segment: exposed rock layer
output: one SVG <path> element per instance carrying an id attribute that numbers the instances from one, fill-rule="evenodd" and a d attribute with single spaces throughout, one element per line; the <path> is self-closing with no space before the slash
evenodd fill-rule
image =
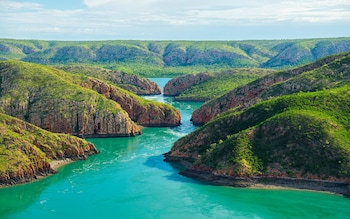
<path id="1" fill-rule="evenodd" d="M 242 104 L 220 115 L 195 131 L 175 142 L 170 152 L 165 154 L 165 160 L 182 163 L 187 168 L 182 174 L 220 184 L 239 186 L 253 186 L 257 184 L 275 185 L 299 188 L 331 191 L 342 194 L 349 195 L 350 172 L 349 168 L 350 164 L 349 123 L 350 113 L 349 109 L 350 99 L 349 93 L 350 79 L 350 54 L 348 53 L 327 58 L 312 64 L 286 72 L 275 74 L 276 81 L 286 81 L 285 83 L 278 83 L 252 95 L 251 99 L 242 99 Z M 256 86 L 259 88 L 267 80 L 257 80 Z M 258 96 L 269 100 L 258 101 L 254 100 Z M 242 89 L 246 95 L 249 90 L 245 85 L 246 90 Z M 273 78 L 269 75 L 268 79 L 274 82 Z M 295 92 L 302 91 L 311 91 L 309 92 Z M 291 95 L 283 94 L 296 93 Z"/>
<path id="2" fill-rule="evenodd" d="M 132 120 L 143 126 L 169 126 L 167 127 L 177 126 L 180 124 L 181 120 L 180 112 L 173 107 L 169 105 L 161 104 L 154 104 L 144 100 L 136 96 L 124 92 L 119 88 L 115 86 L 106 84 L 105 82 L 91 78 L 90 79 L 90 83 L 84 85 L 102 94 L 109 99 L 113 100 L 121 105 L 121 106 L 129 115 Z"/>
<path id="3" fill-rule="evenodd" d="M 299 179 L 287 177 L 234 177 L 226 175 L 215 174 L 209 173 L 211 172 L 200 171 L 193 169 L 189 169 L 181 172 L 179 174 L 189 177 L 206 182 L 216 185 L 225 186 L 241 187 L 260 188 L 281 188 L 304 189 L 309 190 L 329 192 L 339 194 L 346 196 L 350 196 L 350 182 L 338 182 L 323 180 L 306 179 L 300 178 Z"/>
<path id="4" fill-rule="evenodd" d="M 348 59 L 344 59 L 344 54 L 341 54 L 328 57 L 313 63 L 297 68 L 269 75 L 254 81 L 244 86 L 235 89 L 221 97 L 204 104 L 203 106 L 193 112 L 191 120 L 195 125 L 203 125 L 219 114 L 227 111 L 231 109 L 240 110 L 248 108 L 260 100 L 268 98 L 272 96 L 279 96 L 293 93 L 301 91 L 312 91 L 326 87 L 336 86 L 340 80 L 350 80 L 349 71 L 345 69 L 349 68 Z M 324 67 L 325 63 L 332 63 L 340 66 L 335 70 L 324 71 L 323 75 L 327 75 L 330 79 L 327 81 L 323 79 L 318 80 L 316 75 L 313 80 L 296 78 L 295 76 L 315 70 Z M 338 64 L 336 63 L 340 57 L 341 59 Z"/>
<path id="5" fill-rule="evenodd" d="M 167 96 L 174 96 L 178 95 L 182 92 L 190 87 L 195 85 L 206 81 L 212 77 L 209 74 L 205 73 L 200 73 L 193 75 L 191 74 L 176 78 L 172 79 L 168 82 L 167 83 L 164 88 L 164 95 Z"/>
<path id="6" fill-rule="evenodd" d="M 57 172 L 50 166 L 50 160 L 58 160 L 68 158 L 74 160 L 80 160 L 85 159 L 90 155 L 98 153 L 98 151 L 94 145 L 82 139 L 68 135 L 62 134 L 54 134 L 41 129 L 33 125 L 1 113 L 0 114 L 0 185 L 10 185 L 32 181 L 40 177 Z"/>
<path id="7" fill-rule="evenodd" d="M 52 132 L 65 133 L 87 137 L 126 136 L 132 136 L 140 134 L 140 129 L 129 117 L 127 113 L 122 110 L 119 104 L 107 99 L 96 92 L 73 84 L 66 79 L 61 77 L 55 73 L 57 70 L 39 65 L 17 62 L 2 62 L 0 65 L 1 88 L 0 109 L 10 115 L 26 121 Z"/>
<path id="8" fill-rule="evenodd" d="M 125 72 L 121 71 L 114 71 L 107 69 L 89 66 L 60 66 L 59 68 L 72 73 L 85 75 L 100 79 L 104 81 L 108 81 L 124 89 L 136 94 L 141 95 L 156 95 L 161 94 L 161 90 L 159 86 L 154 82 L 146 78 L 141 77 L 137 75 L 129 74 Z"/>

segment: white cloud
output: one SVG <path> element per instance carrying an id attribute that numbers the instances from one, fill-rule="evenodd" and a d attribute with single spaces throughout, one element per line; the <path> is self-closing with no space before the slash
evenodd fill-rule
<path id="1" fill-rule="evenodd" d="M 109 14 L 113 17 L 124 16 L 131 16 L 133 21 L 164 22 L 169 22 L 169 24 L 184 24 L 182 25 L 197 23 L 222 23 L 233 22 L 255 24 L 270 22 L 292 21 L 297 22 L 332 22 L 345 20 L 350 21 L 350 1 L 346 0 L 336 0 L 332 1 L 326 0 L 297 0 L 293 1 L 263 0 L 259 1 L 255 0 L 235 2 L 237 1 L 218 0 L 214 1 L 210 0 L 179 0 L 175 1 L 171 0 L 135 0 L 123 1 L 119 0 L 115 1 L 111 0 L 84 0 L 84 3 L 88 6 L 90 10 L 105 10 L 105 18 L 107 21 Z M 114 11 L 112 15 L 106 12 Z"/>
<path id="2" fill-rule="evenodd" d="M 68 34 L 75 33 L 88 34 L 95 33 L 112 34 L 129 31 L 138 32 L 137 28 L 151 35 L 156 28 L 167 26 L 177 28 L 187 29 L 202 26 L 206 28 L 221 26 L 230 27 L 241 26 L 278 25 L 284 22 L 317 24 L 328 23 L 350 23 L 350 0 L 286 0 L 282 1 L 276 0 L 248 0 L 244 1 L 210 0 L 98 0 L 84 0 L 85 8 L 70 10 L 49 9 L 39 4 L 31 2 L 17 2 L 13 0 L 0 0 L 0 29 L 5 30 L 12 30 L 14 34 L 21 29 L 34 34 L 47 33 L 64 33 Z"/>
<path id="3" fill-rule="evenodd" d="M 40 9 L 42 8 L 40 4 L 36 3 L 28 2 L 17 2 L 9 0 L 1 0 L 0 3 L 0 12 L 1 10 L 6 11 L 23 10 L 33 10 Z"/>

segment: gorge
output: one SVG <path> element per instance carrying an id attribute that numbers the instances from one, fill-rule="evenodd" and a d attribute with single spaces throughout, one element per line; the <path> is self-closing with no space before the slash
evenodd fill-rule
<path id="1" fill-rule="evenodd" d="M 101 153 L 84 160 L 70 164 L 59 169 L 59 173 L 42 180 L 32 183 L 0 190 L 0 218 L 24 218 L 29 217 L 58 219 L 64 217 L 68 218 L 79 217 L 89 218 L 117 216 L 123 218 L 179 218 L 242 218 L 307 218 L 311 217 L 328 218 L 345 218 L 349 216 L 348 207 L 350 203 L 349 199 L 336 195 L 324 193 L 278 189 L 244 189 L 221 186 L 214 186 L 196 181 L 178 174 L 181 168 L 175 165 L 164 162 L 162 154 L 168 151 L 176 140 L 193 131 L 197 128 L 190 121 L 192 111 L 200 107 L 200 103 L 174 101 L 171 97 L 155 96 L 148 96 L 149 99 L 166 102 L 181 110 L 182 121 L 180 126 L 171 128 L 153 127 L 143 128 L 142 135 L 131 138 L 103 138 L 89 139 Z M 153 79 L 159 84 L 165 84 L 168 80 L 160 79 Z M 85 209 L 80 212 L 76 209 Z"/>

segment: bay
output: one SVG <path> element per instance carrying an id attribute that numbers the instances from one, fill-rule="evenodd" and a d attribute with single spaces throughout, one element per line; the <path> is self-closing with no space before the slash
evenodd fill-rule
<path id="1" fill-rule="evenodd" d="M 171 98 L 158 95 L 145 98 L 168 103 L 181 110 L 182 120 L 182 125 L 174 128 L 142 128 L 143 135 L 132 138 L 117 138 L 87 139 L 95 144 L 101 153 L 91 157 L 87 160 L 76 162 L 60 168 L 59 173 L 36 182 L 4 189 L 0 189 L 0 218 L 66 218 L 210 218 L 350 218 L 350 199 L 341 196 L 326 193 L 292 190 L 276 190 L 236 188 L 208 185 L 177 174 L 182 167 L 164 162 L 162 154 L 169 151 L 173 143 L 181 137 L 196 129 L 189 120 L 194 109 L 198 108 L 201 104 L 188 102 L 184 103 L 176 102 Z M 152 79 L 162 86 L 170 79 Z"/>

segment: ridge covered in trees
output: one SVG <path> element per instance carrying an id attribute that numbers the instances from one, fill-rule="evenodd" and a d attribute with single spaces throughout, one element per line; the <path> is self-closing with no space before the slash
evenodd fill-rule
<path id="1" fill-rule="evenodd" d="M 314 61 L 326 56 L 350 50 L 350 38 L 326 38 L 321 39 L 279 40 L 258 40 L 236 41 L 123 41 L 93 41 L 89 42 L 26 40 L 0 39 L 0 59 L 15 59 L 30 62 L 53 65 L 62 64 L 80 64 L 97 65 L 115 70 L 118 69 L 149 77 L 172 77 L 190 73 L 208 71 L 218 71 L 233 68 L 275 68 L 279 69 L 295 66 Z"/>

